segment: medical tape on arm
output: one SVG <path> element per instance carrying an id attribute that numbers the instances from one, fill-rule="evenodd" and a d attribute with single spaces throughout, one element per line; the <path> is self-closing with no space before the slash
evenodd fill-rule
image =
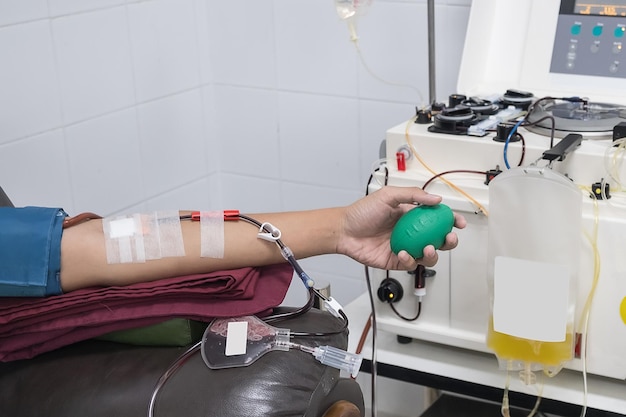
<path id="1" fill-rule="evenodd" d="M 107 259 L 108 264 L 125 263 L 142 263 L 148 260 L 153 260 L 168 257 L 181 257 L 185 255 L 182 230 L 178 211 L 162 211 L 149 214 L 132 214 L 103 219 L 103 227 Z"/>
<path id="2" fill-rule="evenodd" d="M 151 232 L 146 235 L 154 240 L 154 248 L 150 253 L 147 248 L 146 246 L 146 259 L 157 259 L 169 257 L 181 257 L 185 256 L 184 244 L 179 212 L 175 210 L 156 212 L 150 220 L 157 233 Z M 155 239 L 155 236 L 159 237 Z"/>
<path id="3" fill-rule="evenodd" d="M 220 259 L 224 257 L 224 242 L 225 238 L 224 225 L 224 211 L 204 211 L 199 213 L 200 217 L 201 251 L 201 257 L 219 258 Z"/>

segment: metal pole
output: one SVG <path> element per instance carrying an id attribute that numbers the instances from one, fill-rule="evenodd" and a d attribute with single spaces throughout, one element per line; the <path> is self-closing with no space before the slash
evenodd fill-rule
<path id="1" fill-rule="evenodd" d="M 428 38 L 428 51 L 429 73 L 429 99 L 431 104 L 436 102 L 436 84 L 435 69 L 436 65 L 435 46 L 435 11 L 434 0 L 427 0 L 427 16 Z"/>

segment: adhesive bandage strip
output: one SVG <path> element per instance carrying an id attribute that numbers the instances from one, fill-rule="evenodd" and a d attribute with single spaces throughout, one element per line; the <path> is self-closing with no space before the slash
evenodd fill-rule
<path id="1" fill-rule="evenodd" d="M 135 214 L 103 219 L 103 226 L 108 264 L 125 263 L 142 263 L 148 260 L 153 260 L 168 257 L 179 257 L 185 255 L 181 225 L 178 211 L 163 211 L 150 214 Z"/>
<path id="2" fill-rule="evenodd" d="M 181 257 L 185 255 L 183 238 L 179 212 L 174 210 L 170 211 L 162 211 L 156 212 L 150 221 L 154 226 L 158 233 L 148 233 L 147 236 L 153 238 L 155 235 L 159 237 L 154 241 L 154 249 L 150 252 L 146 251 L 146 259 L 156 259 L 168 257 Z"/>
<path id="3" fill-rule="evenodd" d="M 224 257 L 224 242 L 225 238 L 224 229 L 224 211 L 208 211 L 206 212 L 200 212 L 201 244 L 201 257 L 219 258 L 220 259 Z"/>
<path id="4" fill-rule="evenodd" d="M 134 263 L 145 262 L 145 251 L 143 247 L 143 237 L 139 232 L 141 229 L 141 222 L 138 215 L 130 215 L 111 218 L 106 217 L 102 220 L 105 239 L 105 243 L 107 258 L 107 263 L 111 264 L 124 263 Z"/>

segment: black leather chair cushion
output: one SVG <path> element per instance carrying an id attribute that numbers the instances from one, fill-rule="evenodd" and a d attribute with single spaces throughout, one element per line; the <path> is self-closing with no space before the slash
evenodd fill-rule
<path id="1" fill-rule="evenodd" d="M 170 366 L 188 348 L 174 347 L 149 347 L 133 346 L 103 341 L 85 341 L 27 360 L 0 364 L 0 408 L 5 416 L 62 417 L 128 417 L 147 416 L 151 396 L 158 380 Z M 269 352 L 250 366 L 211 371 L 204 363 L 199 351 L 186 360 L 164 385 L 156 398 L 154 417 L 183 416 L 187 417 L 268 416 L 295 416 L 318 417 L 334 402 L 341 399 L 352 401 L 364 412 L 362 393 L 356 382 L 340 377 L 339 371 L 322 365 L 311 354 L 291 349 L 287 352 Z M 287 320 L 273 325 L 301 332 L 323 332 L 339 329 L 342 324 L 330 314 L 313 309 L 300 317 Z M 310 346 L 330 345 L 346 349 L 347 333 L 337 335 L 308 337 L 293 340 Z"/>

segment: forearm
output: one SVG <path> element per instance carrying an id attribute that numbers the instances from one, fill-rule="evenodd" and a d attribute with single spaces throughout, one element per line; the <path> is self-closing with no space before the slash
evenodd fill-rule
<path id="1" fill-rule="evenodd" d="M 341 222 L 345 208 L 326 208 L 317 210 L 264 214 L 253 214 L 249 216 L 261 223 L 265 222 L 270 223 L 281 231 L 281 241 L 293 251 L 295 257 L 299 259 L 318 255 L 336 253 L 337 243 L 341 229 Z M 230 250 L 238 262 L 241 255 L 240 245 L 248 243 L 255 246 L 246 252 L 255 252 L 262 247 L 264 252 L 260 254 L 259 262 L 270 258 L 274 261 L 284 259 L 274 244 L 267 245 L 265 240 L 257 238 L 258 228 L 242 221 L 237 222 L 226 222 L 227 229 L 226 244 L 226 249 Z"/>
<path id="2" fill-rule="evenodd" d="M 258 266 L 284 262 L 284 258 L 276 244 L 257 238 L 258 229 L 253 225 L 241 220 L 224 222 L 224 258 L 200 257 L 201 234 L 200 223 L 192 221 L 181 221 L 185 255 L 181 257 L 171 257 L 147 261 L 143 263 L 107 263 L 104 232 L 101 220 L 95 219 L 64 230 L 61 246 L 61 286 L 65 292 L 90 286 L 109 285 L 125 285 L 176 276 Z M 253 214 L 249 216 L 262 223 L 266 222 L 270 223 L 281 231 L 281 241 L 293 251 L 296 258 L 302 258 L 336 252 L 344 208 L 331 208 L 318 210 L 265 214 Z M 223 242 L 214 242 L 219 245 Z"/>

